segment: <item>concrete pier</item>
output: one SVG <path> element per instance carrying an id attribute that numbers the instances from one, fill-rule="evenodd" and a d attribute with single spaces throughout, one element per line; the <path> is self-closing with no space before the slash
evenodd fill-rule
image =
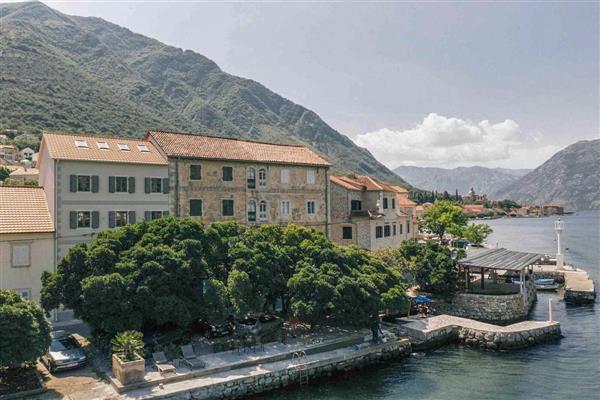
<path id="1" fill-rule="evenodd" d="M 577 304 L 594 303 L 596 296 L 596 291 L 594 282 L 586 271 L 572 266 L 566 265 L 561 269 L 557 269 L 555 265 L 535 265 L 533 270 L 536 277 L 552 277 L 558 282 L 564 282 L 564 302 L 571 304 Z"/>

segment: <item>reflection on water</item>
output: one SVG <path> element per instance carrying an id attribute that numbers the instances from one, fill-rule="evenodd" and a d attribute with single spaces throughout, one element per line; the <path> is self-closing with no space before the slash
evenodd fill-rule
<path id="1" fill-rule="evenodd" d="M 538 399 L 600 399 L 600 305 L 597 300 L 596 306 L 567 307 L 557 295 L 550 293 L 538 293 L 538 301 L 531 315 L 531 319 L 544 320 L 548 318 L 548 299 L 553 298 L 555 319 L 560 321 L 564 338 L 559 341 L 512 353 L 495 353 L 453 346 L 448 346 L 402 362 L 390 363 L 322 380 L 310 382 L 308 386 L 289 389 L 256 397 L 265 400 L 295 399 L 299 400 L 320 399 L 332 400 L 401 399 L 450 399 L 471 400 Z M 591 211 L 563 217 L 566 225 L 565 240 L 567 262 L 586 269 L 597 283 L 600 277 L 600 211 Z M 513 250 L 553 253 L 556 247 L 552 218 L 506 219 L 486 221 L 495 230 L 488 242 Z"/>

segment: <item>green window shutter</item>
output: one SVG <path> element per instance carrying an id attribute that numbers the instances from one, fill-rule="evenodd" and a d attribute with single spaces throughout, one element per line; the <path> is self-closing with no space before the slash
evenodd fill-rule
<path id="1" fill-rule="evenodd" d="M 91 177 L 91 190 L 93 193 L 97 193 L 99 190 L 99 176 L 94 175 L 94 176 Z"/>
<path id="2" fill-rule="evenodd" d="M 71 211 L 69 215 L 70 227 L 72 229 L 76 229 L 77 227 L 77 212 L 75 211 Z"/>
<path id="3" fill-rule="evenodd" d="M 115 226 L 116 215 L 114 211 L 109 211 L 108 214 L 108 222 L 109 228 L 114 228 Z"/>
<path id="4" fill-rule="evenodd" d="M 135 177 L 129 177 L 128 180 L 128 189 L 129 193 L 135 193 Z"/>
<path id="5" fill-rule="evenodd" d="M 77 192 L 77 176 L 75 175 L 70 175 L 70 192 Z"/>
<path id="6" fill-rule="evenodd" d="M 92 211 L 91 216 L 91 224 L 93 229 L 98 229 L 99 227 L 99 212 L 97 211 Z"/>
<path id="7" fill-rule="evenodd" d="M 147 220 L 151 220 L 151 211 L 145 211 L 144 214 L 144 219 Z"/>
<path id="8" fill-rule="evenodd" d="M 189 201 L 190 205 L 190 216 L 202 216 L 202 200 L 198 199 L 193 199 Z"/>
<path id="9" fill-rule="evenodd" d="M 115 193 L 115 177 L 113 176 L 109 176 L 109 193 Z"/>
<path id="10" fill-rule="evenodd" d="M 129 224 L 133 224 L 136 223 L 136 212 L 134 211 L 129 211 L 128 214 L 128 222 Z"/>
<path id="11" fill-rule="evenodd" d="M 147 178 L 144 178 L 144 181 L 145 193 L 150 193 L 151 187 L 151 179 L 149 177 L 145 177 Z"/>
<path id="12" fill-rule="evenodd" d="M 162 190 L 163 194 L 168 194 L 169 192 L 169 179 L 167 178 L 163 178 L 162 183 Z"/>

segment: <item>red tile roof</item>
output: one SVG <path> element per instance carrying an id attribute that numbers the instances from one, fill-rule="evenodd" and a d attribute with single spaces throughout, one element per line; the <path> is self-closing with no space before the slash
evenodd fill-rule
<path id="1" fill-rule="evenodd" d="M 347 176 L 331 176 L 330 178 L 331 182 L 350 190 L 365 191 L 383 191 L 399 193 L 408 193 L 405 189 L 395 185 L 391 185 L 380 180 L 369 176 L 359 176 L 351 174 Z"/>
<path id="2" fill-rule="evenodd" d="M 54 232 L 53 223 L 49 211 L 45 195 L 41 187 L 21 186 L 0 186 L 0 234 L 27 233 L 37 233 Z"/>
<path id="3" fill-rule="evenodd" d="M 281 164 L 322 166 L 327 167 L 331 164 L 305 145 L 287 145 L 211 136 L 159 131 L 148 131 L 146 138 L 152 138 L 167 156 L 174 157 L 201 159 L 246 161 Z"/>

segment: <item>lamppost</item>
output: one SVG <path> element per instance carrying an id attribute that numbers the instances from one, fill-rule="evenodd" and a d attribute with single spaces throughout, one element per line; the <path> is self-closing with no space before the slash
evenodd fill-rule
<path id="1" fill-rule="evenodd" d="M 561 270 L 563 268 L 564 264 L 564 256 L 562 252 L 561 239 L 562 233 L 564 230 L 564 222 L 559 219 L 559 220 L 555 221 L 555 229 L 557 237 L 557 245 L 556 264 L 556 268 L 557 270 Z"/>

